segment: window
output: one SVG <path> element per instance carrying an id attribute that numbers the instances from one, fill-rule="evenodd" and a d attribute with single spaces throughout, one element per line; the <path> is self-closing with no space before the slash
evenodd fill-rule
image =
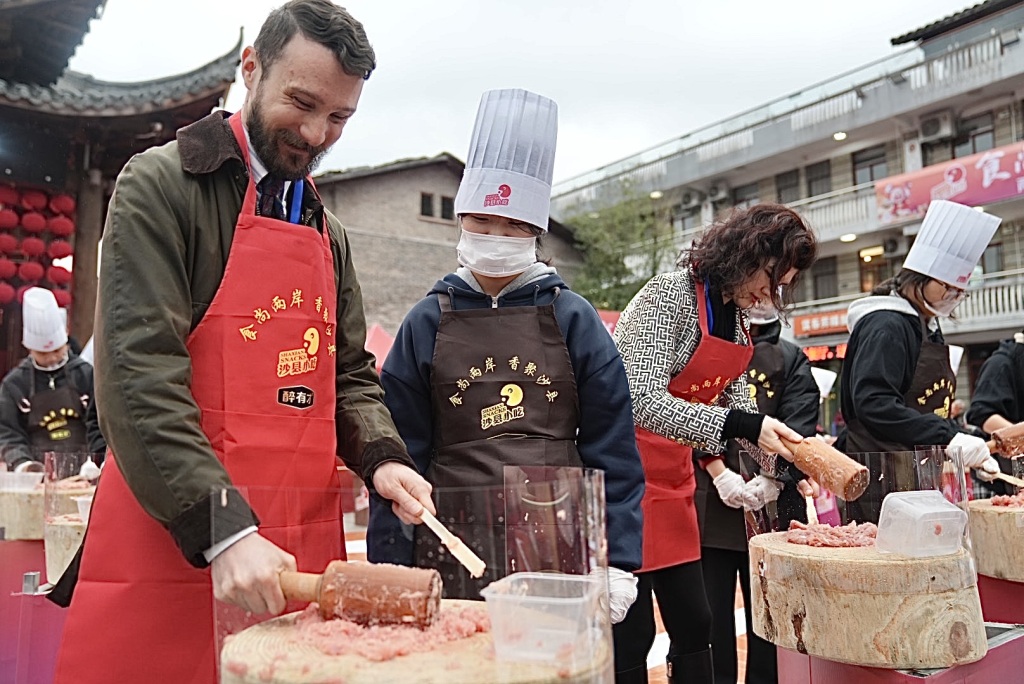
<path id="1" fill-rule="evenodd" d="M 807 166 L 805 170 L 807 186 L 807 196 L 810 197 L 826 194 L 832 191 L 831 172 L 830 160 L 824 160 L 824 161 Z"/>
<path id="2" fill-rule="evenodd" d="M 854 183 L 858 185 L 879 180 L 886 177 L 888 173 L 884 144 L 852 154 L 854 177 Z"/>
<path id="3" fill-rule="evenodd" d="M 758 184 L 756 182 L 734 188 L 733 194 L 733 203 L 734 207 L 744 209 L 758 203 L 759 199 L 759 193 Z"/>
<path id="4" fill-rule="evenodd" d="M 957 137 L 953 140 L 953 158 L 960 158 L 991 149 L 995 146 L 993 116 L 990 112 L 963 120 L 959 124 Z"/>
<path id="5" fill-rule="evenodd" d="M 443 196 L 441 198 L 441 218 L 447 220 L 452 220 L 455 218 L 454 211 L 454 198 Z"/>
<path id="6" fill-rule="evenodd" d="M 893 261 L 884 257 L 884 246 L 877 246 L 863 249 L 859 251 L 861 288 L 862 292 L 869 292 L 875 287 L 894 275 Z"/>
<path id="7" fill-rule="evenodd" d="M 421 205 L 420 212 L 421 216 L 426 216 L 430 217 L 434 216 L 434 198 L 433 194 L 427 193 L 421 193 Z"/>
<path id="8" fill-rule="evenodd" d="M 820 258 L 814 263 L 811 269 L 811 276 L 813 296 L 814 300 L 838 297 L 837 257 Z"/>
<path id="9" fill-rule="evenodd" d="M 996 273 L 1004 270 L 1003 259 L 1003 249 L 1001 243 L 991 243 L 985 250 L 982 257 L 981 262 L 983 273 Z"/>
<path id="10" fill-rule="evenodd" d="M 777 195 L 777 201 L 783 204 L 787 204 L 801 199 L 800 194 L 800 189 L 799 170 L 795 169 L 791 171 L 776 175 L 775 180 Z"/>

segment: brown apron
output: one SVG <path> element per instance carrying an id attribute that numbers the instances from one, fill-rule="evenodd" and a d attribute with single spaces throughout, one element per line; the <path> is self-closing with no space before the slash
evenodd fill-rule
<path id="1" fill-rule="evenodd" d="M 705 547 L 747 552 L 747 543 L 743 510 L 726 506 L 720 499 L 708 473 L 703 468 L 696 468 L 696 490 L 694 499 L 699 523 L 701 546 Z M 746 376 L 748 388 L 760 412 L 769 416 L 776 416 L 785 387 L 786 379 L 785 364 L 781 346 L 765 342 L 755 344 L 752 358 Z M 735 440 L 730 440 L 725 451 L 725 465 L 736 473 L 741 473 L 741 448 Z M 749 472 L 758 472 L 758 465 L 748 457 L 744 468 Z"/>
<path id="2" fill-rule="evenodd" d="M 57 451 L 61 453 L 88 452 L 88 440 L 84 417 L 87 404 L 80 392 L 70 384 L 70 378 L 64 366 L 63 372 L 66 383 L 61 387 L 54 387 L 54 375 L 50 375 L 50 388 L 36 393 L 36 380 L 34 368 L 29 398 L 30 408 L 27 418 L 27 429 L 31 446 L 35 452 Z"/>
<path id="3" fill-rule="evenodd" d="M 415 528 L 414 561 L 416 566 L 437 568 L 443 577 L 445 598 L 479 598 L 479 589 L 511 571 L 509 557 L 517 545 L 542 545 L 550 563 L 559 563 L 559 556 L 576 540 L 564 539 L 558 525 L 531 534 L 506 540 L 506 509 L 537 506 L 535 519 L 554 508 L 548 504 L 559 497 L 558 485 L 543 485 L 519 502 L 505 502 L 503 489 L 505 466 L 583 467 L 575 443 L 579 413 L 575 379 L 569 355 L 554 313 L 554 305 L 453 310 L 451 298 L 441 293 L 438 298 L 441 311 L 432 363 L 432 385 L 435 431 L 434 456 L 425 476 L 433 486 L 438 518 L 488 564 L 484 577 L 474 580 L 422 525 Z M 570 568 L 575 559 L 567 558 L 563 562 Z"/>
<path id="4" fill-rule="evenodd" d="M 922 414 L 933 413 L 944 419 L 948 417 L 950 406 L 956 391 L 956 378 L 951 366 L 948 345 L 929 341 L 927 329 L 922 319 L 922 343 L 918 360 L 910 387 L 903 397 L 906 406 Z M 912 451 L 918 443 L 913 435 L 907 435 L 906 441 L 901 443 L 883 440 L 871 434 L 859 420 L 854 419 L 847 422 L 846 453 L 869 453 L 876 454 L 865 458 L 883 459 L 879 464 L 867 464 L 873 472 L 880 472 L 892 480 L 887 484 L 890 491 L 895 487 L 902 489 L 910 488 L 917 476 L 912 472 L 895 472 L 891 466 L 891 459 L 884 459 L 886 452 Z M 872 478 L 866 493 L 855 502 L 848 502 L 848 515 L 852 520 L 877 521 L 883 495 L 878 478 Z M 899 482 L 905 482 L 908 486 L 901 486 Z"/>

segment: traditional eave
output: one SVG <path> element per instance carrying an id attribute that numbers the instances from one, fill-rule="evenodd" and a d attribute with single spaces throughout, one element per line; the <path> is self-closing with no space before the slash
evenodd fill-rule
<path id="1" fill-rule="evenodd" d="M 12 82 L 51 85 L 64 73 L 71 57 L 89 30 L 89 22 L 100 14 L 106 0 L 0 0 L 0 79 Z"/>
<path id="2" fill-rule="evenodd" d="M 143 115 L 168 110 L 215 95 L 221 99 L 235 79 L 242 41 L 240 32 L 239 40 L 231 50 L 213 61 L 190 72 L 150 81 L 127 83 L 115 83 L 98 80 L 88 75 L 67 71 L 51 87 L 0 79 L 0 108 L 9 107 L 39 113 L 80 118 L 93 117 L 119 117 Z"/>
<path id="3" fill-rule="evenodd" d="M 978 4 L 913 31 L 891 39 L 891 45 L 896 45 L 927 40 L 943 34 L 1016 5 L 1022 4 L 1023 0 L 987 0 Z"/>
<path id="4" fill-rule="evenodd" d="M 464 163 L 449 153 L 444 152 L 432 157 L 423 157 L 403 159 L 375 166 L 365 166 L 342 170 L 325 172 L 316 178 L 317 184 L 322 186 L 329 183 L 353 180 L 359 178 L 375 176 L 403 171 L 435 165 L 444 165 L 460 179 L 464 171 Z"/>

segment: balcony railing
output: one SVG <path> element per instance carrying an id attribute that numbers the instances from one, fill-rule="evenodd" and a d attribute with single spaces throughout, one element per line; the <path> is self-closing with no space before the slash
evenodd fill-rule
<path id="1" fill-rule="evenodd" d="M 970 296 L 959 305 L 955 312 L 956 318 L 942 322 L 942 328 L 947 337 L 951 335 L 997 329 L 1021 329 L 1024 325 L 1024 268 L 982 275 L 973 279 L 968 289 Z M 854 300 L 863 297 L 868 293 L 857 293 L 833 298 L 799 302 L 790 314 L 795 316 L 844 309 Z M 814 338 L 801 338 L 801 341 Z"/>
<path id="2" fill-rule="evenodd" d="M 845 233 L 866 233 L 877 229 L 877 207 L 873 182 L 859 185 L 793 202 L 788 205 L 800 213 L 817 233 L 819 241 L 824 242 L 835 240 Z"/>

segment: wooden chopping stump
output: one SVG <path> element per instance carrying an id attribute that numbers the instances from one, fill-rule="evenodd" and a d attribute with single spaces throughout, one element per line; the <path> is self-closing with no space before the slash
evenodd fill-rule
<path id="1" fill-rule="evenodd" d="M 0 490 L 0 527 L 5 529 L 4 540 L 42 540 L 44 536 L 44 492 L 42 486 L 33 489 L 23 490 Z"/>
<path id="2" fill-rule="evenodd" d="M 787 543 L 785 532 L 757 535 L 749 541 L 753 632 L 780 647 L 834 661 L 878 668 L 941 668 L 978 661 L 987 653 L 987 642 L 972 559 L 966 550 L 937 558 L 908 558 L 878 552 L 874 547 L 844 548 L 823 548 Z"/>
<path id="3" fill-rule="evenodd" d="M 979 574 L 1005 580 L 1024 583 L 1024 507 L 993 506 L 991 500 L 971 500 L 968 505 L 971 540 Z"/>
<path id="4" fill-rule="evenodd" d="M 225 684 L 380 684 L 386 682 L 416 682 L 420 684 L 549 684 L 601 684 L 612 681 L 611 651 L 607 650 L 592 663 L 575 667 L 523 662 L 508 663 L 495 660 L 491 633 L 479 633 L 442 644 L 430 651 L 412 653 L 383 661 L 373 661 L 355 654 L 330 655 L 299 638 L 296 623 L 302 613 L 291 613 L 267 621 L 244 630 L 226 639 L 220 655 L 220 683 Z M 486 610 L 483 602 L 443 599 L 441 613 L 469 607 Z"/>

